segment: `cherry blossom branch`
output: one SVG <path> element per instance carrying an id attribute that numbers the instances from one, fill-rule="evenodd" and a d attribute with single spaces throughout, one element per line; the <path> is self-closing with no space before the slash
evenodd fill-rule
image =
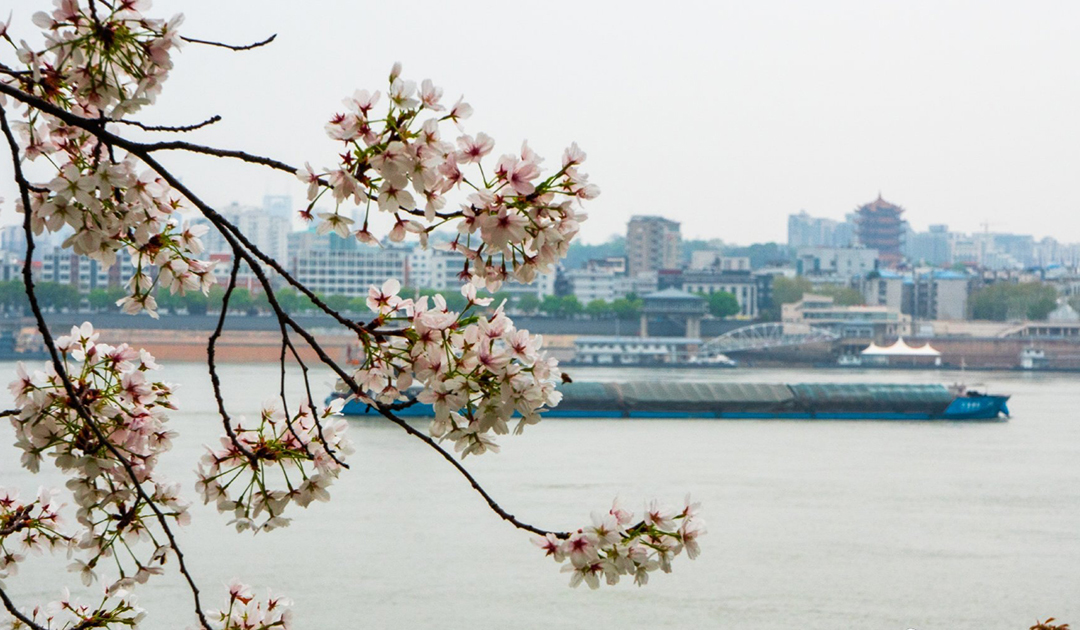
<path id="1" fill-rule="evenodd" d="M 243 45 L 233 45 L 215 41 L 205 40 L 183 36 L 181 38 L 183 41 L 191 43 L 219 47 L 234 51 L 245 51 L 268 45 L 276 39 L 277 34 L 273 34 L 266 39 L 251 44 Z"/>
<path id="2" fill-rule="evenodd" d="M 256 258 L 246 250 L 259 251 L 236 228 L 196 195 L 149 154 L 131 151 L 200 210 L 206 218 L 215 224 L 233 251 L 236 264 L 242 259 L 247 263 L 260 282 L 268 299 L 278 318 L 284 335 L 286 323 L 304 337 L 305 341 L 320 352 L 325 361 L 334 362 L 321 350 L 313 336 L 297 324 L 280 306 L 276 299 L 271 283 Z M 315 421 L 320 437 L 329 456 L 342 467 L 348 468 L 348 465 L 341 461 L 334 455 L 332 447 L 323 439 L 323 428 L 316 415 Z M 342 321 L 357 326 L 355 322 L 345 319 L 327 306 L 326 309 Z M 223 326 L 224 310 L 219 324 Z M 360 328 L 363 334 L 367 334 L 368 330 Z M 311 293 L 305 288 L 306 293 Z"/>
<path id="3" fill-rule="evenodd" d="M 264 287 L 271 305 L 280 319 L 300 335 L 326 365 L 348 384 L 353 393 L 362 394 L 362 388 L 325 353 L 316 340 L 281 309 L 273 295 L 273 290 L 253 256 L 243 251 L 240 243 L 309 297 L 317 305 L 355 332 L 370 333 L 374 332 L 345 318 L 327 306 L 269 257 L 259 251 L 235 226 L 205 203 L 151 156 L 150 152 L 166 148 L 191 151 L 224 158 L 237 158 L 248 162 L 259 163 L 294 174 L 295 168 L 274 160 L 252 156 L 245 152 L 210 148 L 183 142 L 144 144 L 107 132 L 98 121 L 76 116 L 39 98 L 0 83 L 0 93 L 5 93 L 68 123 L 90 132 L 108 144 L 123 148 L 142 160 L 199 209 L 202 214 L 216 226 L 232 247 L 233 251 L 244 258 Z M 415 437 L 419 438 L 439 452 L 458 469 L 495 512 L 515 526 L 529 532 L 544 534 L 549 532 L 518 520 L 500 507 L 461 464 L 432 439 L 410 426 L 402 419 L 380 408 L 380 412 Z M 390 335 L 393 331 L 379 331 Z"/>
<path id="4" fill-rule="evenodd" d="M 22 273 L 26 295 L 54 369 L 68 395 L 70 404 L 91 430 L 95 437 L 120 463 L 131 480 L 132 486 L 136 493 L 153 511 L 177 558 L 180 571 L 186 580 L 193 595 L 195 610 L 203 629 L 212 630 L 201 605 L 200 592 L 186 565 L 184 557 L 164 514 L 153 499 L 147 494 L 130 462 L 116 446 L 101 430 L 84 404 L 79 394 L 75 389 L 61 359 L 54 340 L 37 299 L 32 271 L 32 264 L 35 242 L 31 221 L 32 214 L 28 183 L 23 172 L 18 144 L 8 123 L 5 107 L 0 106 L 0 127 L 10 148 L 14 175 L 24 208 L 23 230 L 26 241 L 26 249 Z"/>

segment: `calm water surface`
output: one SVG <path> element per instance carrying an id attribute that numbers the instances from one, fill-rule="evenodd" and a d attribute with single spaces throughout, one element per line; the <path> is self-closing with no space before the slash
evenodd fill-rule
<path id="1" fill-rule="evenodd" d="M 1013 396 L 1011 422 L 980 424 L 852 422 L 660 420 L 551 420 L 502 441 L 503 452 L 468 461 L 476 476 L 507 509 L 524 520 L 549 529 L 574 529 L 618 495 L 633 506 L 654 495 L 677 503 L 688 490 L 704 503 L 709 529 L 698 561 L 678 557 L 673 575 L 658 575 L 642 590 L 628 583 L 594 592 L 567 588 L 565 575 L 530 544 L 527 536 L 503 523 L 441 458 L 394 426 L 374 420 L 351 420 L 352 468 L 331 490 L 334 501 L 297 512 L 291 528 L 256 536 L 236 534 L 214 510 L 199 505 L 181 540 L 210 605 L 220 602 L 223 583 L 236 575 L 262 590 L 266 585 L 296 600 L 296 627 L 301 628 L 741 628 L 754 630 L 864 628 L 1026 629 L 1041 615 L 1080 625 L 1080 376 L 980 373 L 967 378 Z M 182 435 L 160 466 L 193 494 L 193 468 L 203 446 L 220 434 L 204 365 L 168 365 L 168 379 L 180 384 L 181 409 L 170 422 Z M 957 373 L 764 370 L 679 371 L 579 369 L 574 378 L 774 381 L 952 382 Z M 277 375 L 273 365 L 234 365 L 221 368 L 231 412 L 251 415 L 274 391 Z M 191 625 L 190 596 L 174 574 L 143 587 L 140 601 L 153 612 L 145 628 L 180 628 Z M 75 576 L 57 572 L 63 560 L 34 557 L 6 587 L 23 604 L 55 599 L 63 586 L 79 584 Z M 32 493 L 41 483 L 56 484 L 56 476 L 27 474 L 9 450 L 0 452 L 0 484 Z M 332 383 L 327 372 L 314 379 L 324 393 Z M 12 364 L 0 364 L 4 374 L 13 374 Z"/>

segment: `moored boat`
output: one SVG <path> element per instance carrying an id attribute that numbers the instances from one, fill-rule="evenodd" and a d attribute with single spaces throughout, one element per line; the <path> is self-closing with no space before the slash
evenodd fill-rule
<path id="1" fill-rule="evenodd" d="M 559 386 L 564 397 L 557 407 L 543 412 L 547 418 L 669 418 L 855 420 L 900 420 L 989 421 L 1009 418 L 1008 395 L 994 395 L 941 385 L 812 383 L 795 384 L 660 382 L 639 381 L 635 382 L 574 382 Z M 396 412 L 400 416 L 425 417 L 434 415 L 431 405 L 417 403 Z M 350 400 L 342 411 L 347 415 L 374 415 L 378 412 L 360 401 Z"/>

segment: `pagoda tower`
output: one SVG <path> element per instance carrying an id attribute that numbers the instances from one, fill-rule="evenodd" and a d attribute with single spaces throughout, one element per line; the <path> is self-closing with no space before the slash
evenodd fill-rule
<path id="1" fill-rule="evenodd" d="M 888 266 L 897 266 L 903 259 L 902 248 L 905 232 L 905 221 L 900 217 L 904 211 L 900 206 L 885 201 L 880 194 L 877 199 L 858 208 L 856 212 L 857 238 L 859 244 L 869 249 L 876 249 L 879 253 L 879 259 Z"/>

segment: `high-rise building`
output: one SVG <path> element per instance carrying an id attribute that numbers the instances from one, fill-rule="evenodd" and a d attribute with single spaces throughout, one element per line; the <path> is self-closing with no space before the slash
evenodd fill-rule
<path id="1" fill-rule="evenodd" d="M 396 245 L 373 246 L 362 244 L 353 238 L 344 239 L 333 233 L 321 235 L 316 234 L 313 227 L 308 230 L 292 234 L 289 238 L 289 270 L 298 281 L 314 292 L 329 295 L 342 295 L 353 297 L 366 295 L 370 286 L 380 286 L 387 278 L 396 278 L 404 285 L 409 285 L 408 266 L 409 248 Z"/>
<path id="2" fill-rule="evenodd" d="M 851 247 L 855 244 L 856 234 L 855 214 L 846 214 L 845 221 L 841 222 L 826 218 L 814 217 L 803 210 L 796 214 L 789 215 L 788 222 L 788 245 L 793 248 L 808 247 L 829 247 L 844 248 Z"/>
<path id="3" fill-rule="evenodd" d="M 629 275 L 633 277 L 646 272 L 678 268 L 681 256 L 680 223 L 662 217 L 638 215 L 631 218 L 629 223 L 626 247 L 629 265 Z"/>
<path id="4" fill-rule="evenodd" d="M 910 261 L 917 264 L 922 263 L 942 267 L 950 266 L 953 262 L 952 245 L 952 239 L 946 225 L 930 225 L 928 231 L 909 234 L 905 242 L 905 254 Z"/>
<path id="5" fill-rule="evenodd" d="M 24 254 L 27 248 L 24 230 L 21 224 L 17 225 L 5 226 L 0 229 L 0 251 L 15 254 Z"/>
<path id="6" fill-rule="evenodd" d="M 869 249 L 877 249 L 881 261 L 887 265 L 898 265 L 903 259 L 902 247 L 906 230 L 905 221 L 900 217 L 904 210 L 900 207 L 883 200 L 880 194 L 877 199 L 860 207 L 856 212 L 857 238 L 860 245 Z"/>
<path id="7" fill-rule="evenodd" d="M 127 248 L 116 251 L 116 262 L 108 267 L 98 261 L 74 253 L 67 249 L 57 249 L 42 255 L 40 261 L 35 261 L 32 270 L 35 281 L 74 285 L 83 296 L 93 290 L 125 286 L 134 274 L 135 267 Z"/>
<path id="8" fill-rule="evenodd" d="M 872 273 L 862 282 L 862 291 L 867 304 L 873 306 L 886 306 L 911 316 L 916 320 L 962 320 L 966 318 L 968 294 L 972 280 L 966 274 L 945 270 L 922 268 L 906 275 L 887 270 Z"/>
<path id="9" fill-rule="evenodd" d="M 268 194 L 263 196 L 263 210 L 271 216 L 280 217 L 291 220 L 294 213 L 291 196 L 287 195 L 272 195 Z"/>
<path id="10" fill-rule="evenodd" d="M 456 292 L 460 290 L 465 281 L 462 276 L 467 260 L 461 253 L 433 248 L 413 247 L 407 258 L 407 285 L 412 288 Z M 531 294 L 540 299 L 555 294 L 555 273 L 537 275 L 533 282 L 526 284 L 518 281 L 511 277 L 506 280 L 498 292 L 510 297 Z"/>
<path id="11" fill-rule="evenodd" d="M 264 209 L 242 206 L 234 203 L 222 209 L 220 213 L 225 219 L 238 228 L 241 233 L 262 252 L 283 264 L 288 258 L 288 246 L 289 236 L 292 231 L 292 224 L 287 215 L 271 214 Z M 203 239 L 206 251 L 210 253 L 229 253 L 233 250 L 226 240 L 213 225 Z"/>
<path id="12" fill-rule="evenodd" d="M 878 251 L 861 247 L 852 248 L 804 247 L 797 250 L 796 267 L 799 275 L 825 279 L 841 284 L 848 284 L 853 278 L 866 276 L 869 272 L 877 268 Z"/>
<path id="13" fill-rule="evenodd" d="M 788 245 L 793 248 L 802 247 L 821 247 L 830 245 L 836 225 L 836 221 L 811 216 L 804 209 L 797 214 L 788 215 Z"/>

